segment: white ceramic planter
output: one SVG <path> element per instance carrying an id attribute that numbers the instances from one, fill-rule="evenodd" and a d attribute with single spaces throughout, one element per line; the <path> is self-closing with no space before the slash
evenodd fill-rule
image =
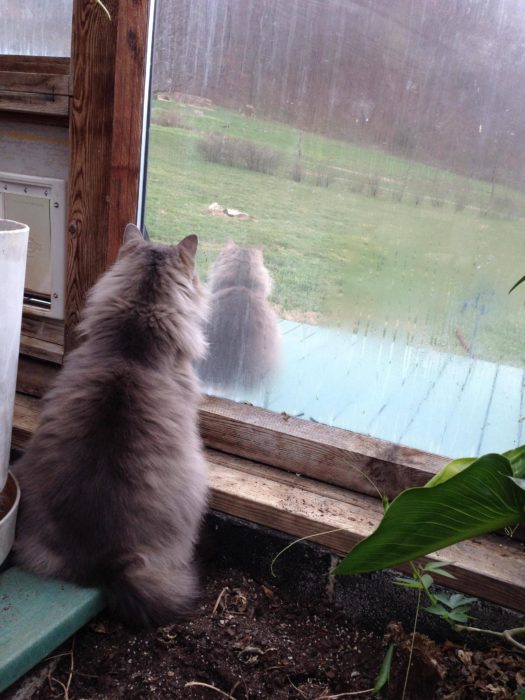
<path id="1" fill-rule="evenodd" d="M 0 219 L 0 498 L 4 507 L 4 516 L 0 518 L 0 565 L 7 554 L 11 545 L 14 532 L 14 520 L 19 497 L 17 485 L 14 498 L 12 483 L 17 484 L 10 476 L 10 482 L 7 486 L 9 460 L 20 338 L 25 274 L 29 229 L 26 225 L 13 221 Z"/>

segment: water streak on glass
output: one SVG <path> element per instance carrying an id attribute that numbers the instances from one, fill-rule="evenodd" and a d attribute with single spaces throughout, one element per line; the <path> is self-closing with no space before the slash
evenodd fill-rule
<path id="1" fill-rule="evenodd" d="M 72 8 L 73 0 L 0 0 L 0 54 L 58 57 L 70 57 L 71 43 Z"/>
<path id="2" fill-rule="evenodd" d="M 251 273 L 241 272 L 217 301 L 209 366 L 200 369 L 207 392 L 451 456 L 507 449 L 524 441 L 525 287 L 508 296 L 508 288 L 525 273 L 525 9 L 521 0 L 273 0 L 158 0 L 154 53 L 146 218 L 150 238 L 170 242 L 191 231 L 200 235 L 200 278 L 214 280 L 214 264 L 233 242 L 238 249 L 257 249 L 274 283 L 270 293 L 253 294 Z M 279 341 L 270 329 L 272 314 L 278 318 Z"/>

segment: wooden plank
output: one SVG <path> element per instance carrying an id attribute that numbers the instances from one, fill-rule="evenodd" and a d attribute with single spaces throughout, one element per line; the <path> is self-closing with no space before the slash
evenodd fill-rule
<path id="1" fill-rule="evenodd" d="M 41 126 L 57 126 L 67 128 L 69 123 L 68 115 L 47 114 L 24 112 L 19 112 L 7 110 L 0 110 L 0 125 L 7 122 L 10 126 L 14 120 L 15 121 L 20 124 L 33 124 Z"/>
<path id="2" fill-rule="evenodd" d="M 69 101 L 68 96 L 17 91 L 0 90 L 0 110 L 8 110 L 12 112 L 25 112 L 42 114 L 61 115 L 67 115 L 69 110 Z"/>
<path id="3" fill-rule="evenodd" d="M 315 535 L 315 541 L 332 549 L 339 554 L 346 554 L 358 541 L 372 532 L 380 521 L 382 510 L 379 501 L 355 493 L 349 503 L 347 491 L 342 497 L 341 489 L 324 485 L 322 494 L 317 493 L 317 484 L 307 485 L 308 479 L 277 473 L 275 469 L 251 463 L 240 469 L 238 460 L 229 464 L 209 451 L 210 481 L 212 492 L 211 506 L 218 510 L 299 537 Z M 449 570 L 457 579 L 442 579 L 443 584 L 467 594 L 476 596 L 525 613 L 525 574 L 522 549 L 518 543 L 495 537 L 483 537 L 458 544 L 425 558 L 434 561 L 441 560 L 454 561 Z M 395 567 L 406 572 L 408 566 Z"/>
<path id="4" fill-rule="evenodd" d="M 252 406 L 206 396 L 200 410 L 201 430 L 205 443 L 208 447 L 325 481 L 329 483 L 370 495 L 378 495 L 369 480 L 390 498 L 409 486 L 422 485 L 448 461 L 438 456 L 344 430 L 276 413 Z"/>
<path id="5" fill-rule="evenodd" d="M 60 345 L 33 337 L 22 334 L 20 344 L 20 354 L 58 364 L 62 364 L 64 355 L 64 347 Z"/>
<path id="6" fill-rule="evenodd" d="M 67 75 L 48 73 L 5 71 L 0 70 L 0 81 L 1 91 L 15 91 L 22 92 L 41 93 L 55 95 L 69 95 L 69 76 Z"/>
<path id="7" fill-rule="evenodd" d="M 0 55 L 0 71 L 35 73 L 47 73 L 61 75 L 68 75 L 70 71 L 70 59 L 66 57 L 49 57 L 37 56 L 15 55 Z"/>
<path id="8" fill-rule="evenodd" d="M 26 356 L 19 356 L 16 391 L 25 394 L 35 397 L 40 398 L 44 395 L 56 377 L 59 370 L 59 365 Z"/>
<path id="9" fill-rule="evenodd" d="M 86 293 L 106 267 L 108 240 L 109 195 L 111 184 L 110 159 L 111 155 L 114 91 L 114 74 L 116 58 L 116 31 L 118 20 L 118 3 L 114 0 L 107 3 L 112 21 L 94 4 L 76 0 L 73 5 L 71 66 L 72 90 L 70 117 L 69 235 L 67 249 L 66 284 L 65 342 L 66 348 L 73 345 L 73 334 Z"/>
<path id="10" fill-rule="evenodd" d="M 446 366 L 418 406 L 416 411 L 400 436 L 400 441 L 411 446 L 437 452 L 442 452 L 444 448 L 442 439 L 450 411 L 458 402 L 468 379 L 473 360 L 453 355 L 450 362 Z"/>
<path id="11" fill-rule="evenodd" d="M 139 190 L 144 93 L 149 5 L 149 0 L 121 0 L 119 4 L 119 18 L 117 32 L 117 50 L 114 80 L 115 86 L 113 128 L 114 137 L 112 144 L 111 158 L 110 203 L 108 228 L 109 232 L 107 255 L 107 264 L 113 263 L 117 256 L 125 226 L 130 222 L 136 222 Z"/>
<path id="12" fill-rule="evenodd" d="M 519 420 L 520 416 L 521 397 L 523 381 L 523 370 L 520 368 L 501 365 L 498 372 L 491 400 L 488 407 L 486 420 L 481 433 L 478 453 L 483 454 L 491 452 L 503 452 L 518 446 L 521 425 Z"/>
<path id="13" fill-rule="evenodd" d="M 86 293 L 115 257 L 122 241 L 123 225 L 136 217 L 140 151 L 141 96 L 143 91 L 148 0 L 109 0 L 106 4 L 111 15 L 111 22 L 96 4 L 75 0 L 73 9 L 72 72 L 73 97 L 71 103 L 70 134 L 71 144 L 68 241 L 66 281 L 66 348 L 74 346 L 74 331 Z"/>
<path id="14" fill-rule="evenodd" d="M 467 377 L 458 400 L 450 406 L 448 417 L 445 426 L 442 430 L 442 443 L 447 445 L 451 448 L 449 454 L 456 456 L 476 456 L 485 419 L 486 408 L 489 401 L 497 370 L 497 364 L 473 359 L 470 372 Z"/>
<path id="15" fill-rule="evenodd" d="M 12 442 L 11 440 L 12 447 L 19 449 L 23 449 L 37 428 L 40 416 L 40 399 L 18 393 L 17 392 L 15 402 L 13 419 Z"/>
<path id="16" fill-rule="evenodd" d="M 38 316 L 24 314 L 22 320 L 22 334 L 59 345 L 63 345 L 64 337 L 64 323 L 60 320 Z"/>

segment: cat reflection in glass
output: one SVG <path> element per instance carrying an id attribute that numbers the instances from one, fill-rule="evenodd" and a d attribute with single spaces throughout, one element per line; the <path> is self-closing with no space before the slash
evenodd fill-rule
<path id="1" fill-rule="evenodd" d="M 240 388 L 250 390 L 258 387 L 272 377 L 278 366 L 280 351 L 280 338 L 277 317 L 269 301 L 272 287 L 272 279 L 264 264 L 262 249 L 241 247 L 230 240 L 215 262 L 209 276 L 210 311 L 205 331 L 209 347 L 208 353 L 199 365 L 199 375 L 204 386 L 211 386 L 218 389 Z"/>

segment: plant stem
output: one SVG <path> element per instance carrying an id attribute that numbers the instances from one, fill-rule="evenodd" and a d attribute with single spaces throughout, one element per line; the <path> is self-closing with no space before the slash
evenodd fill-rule
<path id="1" fill-rule="evenodd" d="M 419 589 L 415 616 L 413 629 L 412 634 L 412 639 L 410 649 L 408 664 L 403 689 L 401 700 L 404 700 L 410 672 L 412 658 L 415 640 L 415 636 L 419 615 L 421 599 L 421 589 Z"/>
<path id="2" fill-rule="evenodd" d="M 501 639 L 504 639 L 521 651 L 525 651 L 525 644 L 518 642 L 514 637 L 520 635 L 525 635 L 525 627 L 515 628 L 501 632 L 498 632 L 493 630 L 480 628 L 464 625 L 455 624 L 454 629 L 461 632 L 468 632 L 485 634 L 497 637 Z"/>

